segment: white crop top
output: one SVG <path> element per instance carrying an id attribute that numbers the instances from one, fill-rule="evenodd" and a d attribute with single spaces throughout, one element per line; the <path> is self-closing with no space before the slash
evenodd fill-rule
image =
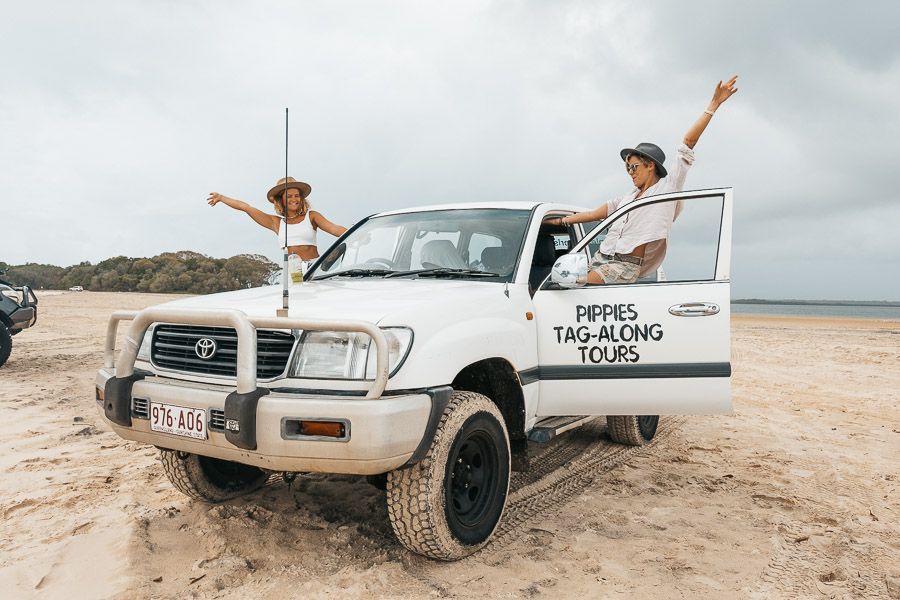
<path id="1" fill-rule="evenodd" d="M 311 223 L 309 212 L 301 222 L 294 224 L 288 224 L 287 233 L 287 246 L 294 246 L 307 245 L 316 246 L 316 232 Z M 279 223 L 278 239 L 281 247 L 284 247 L 285 233 L 284 229 L 285 222 L 282 218 Z"/>

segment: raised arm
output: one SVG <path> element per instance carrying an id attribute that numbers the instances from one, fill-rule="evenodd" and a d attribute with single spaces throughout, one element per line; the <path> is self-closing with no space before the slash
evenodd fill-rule
<path id="1" fill-rule="evenodd" d="M 279 229 L 280 218 L 274 215 L 268 214 L 242 201 L 230 198 L 217 192 L 211 192 L 208 198 L 208 205 L 213 206 L 220 202 L 234 209 L 244 212 L 258 224 L 277 233 Z"/>
<path id="2" fill-rule="evenodd" d="M 720 80 L 716 87 L 712 98 L 707 108 L 691 126 L 685 135 L 682 142 L 692 150 L 709 123 L 713 115 L 720 105 L 733 95 L 738 90 L 735 86 L 738 76 L 736 75 L 723 84 Z"/>
<path id="3" fill-rule="evenodd" d="M 312 217 L 312 222 L 315 227 L 324 231 L 336 237 L 338 237 L 347 231 L 347 228 L 333 223 L 331 222 L 320 213 L 312 210 L 309 215 Z"/>

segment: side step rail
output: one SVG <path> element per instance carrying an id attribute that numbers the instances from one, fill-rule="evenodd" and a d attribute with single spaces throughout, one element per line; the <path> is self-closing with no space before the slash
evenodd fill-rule
<path id="1" fill-rule="evenodd" d="M 529 441 L 540 443 L 546 443 L 558 435 L 565 432 L 580 426 L 595 418 L 595 416 L 566 416 L 562 417 L 548 417 L 537 423 L 533 429 L 529 432 L 528 437 Z"/>

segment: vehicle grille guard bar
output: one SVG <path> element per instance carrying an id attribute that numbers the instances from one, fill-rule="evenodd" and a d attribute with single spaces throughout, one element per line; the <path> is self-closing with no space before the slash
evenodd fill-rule
<path id="1" fill-rule="evenodd" d="M 357 332 L 367 333 L 376 345 L 376 377 L 366 396 L 367 400 L 380 398 L 388 382 L 389 357 L 387 340 L 379 327 L 367 321 L 353 320 L 336 321 L 281 317 L 250 317 L 243 312 L 235 309 L 206 310 L 202 309 L 150 308 L 140 311 L 117 311 L 112 314 L 108 323 L 104 355 L 104 366 L 109 369 L 115 367 L 116 379 L 133 379 L 134 365 L 141 341 L 151 323 L 160 322 L 179 324 L 218 326 L 232 326 L 238 335 L 236 391 L 240 394 L 254 393 L 257 389 L 256 328 Z M 133 320 L 124 340 L 124 345 L 116 360 L 115 349 L 118 323 L 124 320 Z"/>

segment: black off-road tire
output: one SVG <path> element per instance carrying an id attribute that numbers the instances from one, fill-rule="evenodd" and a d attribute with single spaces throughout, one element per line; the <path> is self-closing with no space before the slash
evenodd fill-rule
<path id="1" fill-rule="evenodd" d="M 641 446 L 650 442 L 655 435 L 658 426 L 659 415 L 652 416 L 607 416 L 607 425 L 610 438 L 615 442 L 632 446 Z"/>
<path id="2" fill-rule="evenodd" d="M 2 366 L 8 359 L 11 353 L 12 347 L 12 338 L 9 330 L 4 323 L 0 322 L 0 366 Z"/>
<path id="3" fill-rule="evenodd" d="M 426 456 L 419 462 L 409 467 L 389 472 L 387 484 L 387 504 L 390 521 L 396 537 L 409 550 L 433 558 L 447 561 L 460 559 L 473 553 L 486 544 L 497 527 L 506 504 L 510 477 L 510 444 L 504 420 L 497 406 L 486 397 L 475 392 L 453 392 Z"/>
<path id="4" fill-rule="evenodd" d="M 189 497 L 206 502 L 217 503 L 247 494 L 260 488 L 268 478 L 268 473 L 256 467 L 214 458 L 172 450 L 160 449 L 160 459 L 166 476 L 177 489 Z"/>

